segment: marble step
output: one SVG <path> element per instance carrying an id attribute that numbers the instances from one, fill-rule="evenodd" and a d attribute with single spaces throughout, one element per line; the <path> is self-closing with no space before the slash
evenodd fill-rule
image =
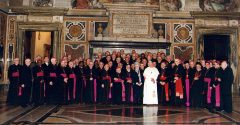
<path id="1" fill-rule="evenodd" d="M 12 109 L 8 109 L 8 108 L 9 107 L 3 108 L 8 110 L 6 111 L 4 111 L 0 113 L 0 123 L 1 125 L 4 124 L 9 124 L 6 122 L 8 122 L 19 116 L 23 115 L 31 110 L 33 107 L 29 107 L 31 106 L 24 108 L 23 108 L 19 106 L 17 107 L 12 107 Z"/>
<path id="2" fill-rule="evenodd" d="M 52 111 L 58 106 L 54 105 L 42 105 L 31 111 L 25 115 L 15 120 L 13 123 L 19 123 L 23 122 L 32 123 L 38 122 L 40 120 L 46 115 Z"/>

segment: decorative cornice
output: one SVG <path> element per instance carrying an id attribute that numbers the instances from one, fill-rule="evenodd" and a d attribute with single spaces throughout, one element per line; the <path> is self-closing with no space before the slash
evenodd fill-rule
<path id="1" fill-rule="evenodd" d="M 67 13 L 67 15 L 72 16 L 106 16 L 107 15 L 107 11 L 104 9 L 69 9 Z"/>
<path id="2" fill-rule="evenodd" d="M 190 13 L 193 18 L 204 18 L 202 19 L 214 18 L 229 19 L 240 19 L 240 12 L 211 12 L 195 11 L 191 11 Z"/>
<path id="3" fill-rule="evenodd" d="M 34 15 L 39 16 L 58 16 L 65 15 L 67 13 L 68 9 L 69 8 L 64 8 L 48 7 L 10 7 L 11 11 L 18 14 Z"/>
<path id="4" fill-rule="evenodd" d="M 136 10 L 142 11 L 140 10 L 149 11 L 155 11 L 159 10 L 159 5 L 150 5 L 143 3 L 113 3 L 115 4 L 111 3 L 104 3 L 104 7 L 108 10 L 133 10 L 138 11 Z"/>
<path id="5" fill-rule="evenodd" d="M 90 40 L 89 45 L 90 43 L 90 47 L 97 47 L 114 48 L 137 48 L 142 49 L 146 48 L 150 49 L 148 48 L 155 49 L 165 49 L 170 47 L 171 45 L 171 43 L 169 42 L 139 42 L 123 41 L 104 41 L 94 40 Z"/>
<path id="6" fill-rule="evenodd" d="M 173 19 L 171 18 L 176 19 L 191 19 L 192 18 L 190 13 L 188 12 L 177 12 L 163 11 L 157 11 L 155 12 L 153 17 L 156 18 L 166 18 Z"/>

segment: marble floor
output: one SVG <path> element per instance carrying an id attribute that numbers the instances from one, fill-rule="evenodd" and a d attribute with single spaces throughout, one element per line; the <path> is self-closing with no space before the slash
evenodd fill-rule
<path id="1" fill-rule="evenodd" d="M 165 106 L 141 106 L 119 105 L 89 105 L 77 104 L 60 106 L 54 105 L 44 105 L 36 107 L 32 107 L 30 106 L 25 108 L 13 106 L 5 106 L 5 98 L 3 97 L 0 98 L 0 125 L 21 125 L 30 124 L 37 125 L 35 124 L 46 125 L 62 125 L 85 124 L 148 124 L 221 124 L 225 125 L 240 124 L 240 108 L 238 107 L 240 104 L 240 96 L 236 95 L 233 97 L 234 103 L 234 109 L 233 113 L 229 114 L 220 112 L 213 113 L 209 113 L 206 109 L 196 109 L 183 107 Z"/>

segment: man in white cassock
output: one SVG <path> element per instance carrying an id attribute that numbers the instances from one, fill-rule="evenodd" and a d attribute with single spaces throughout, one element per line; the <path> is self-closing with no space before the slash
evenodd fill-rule
<path id="1" fill-rule="evenodd" d="M 157 78 L 159 74 L 159 72 L 157 68 L 153 66 L 153 65 L 152 61 L 149 61 L 148 66 L 150 66 L 146 68 L 143 74 L 145 79 L 144 86 L 143 103 L 144 104 L 158 104 L 157 86 Z"/>

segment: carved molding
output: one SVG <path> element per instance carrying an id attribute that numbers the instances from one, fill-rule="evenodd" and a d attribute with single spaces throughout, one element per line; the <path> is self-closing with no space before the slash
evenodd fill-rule
<path id="1" fill-rule="evenodd" d="M 66 8 L 45 7 L 10 7 L 10 8 L 12 11 L 13 12 L 20 14 L 32 15 L 41 16 L 39 15 L 50 16 L 56 16 L 65 15 L 67 13 L 68 9 Z"/>
<path id="2" fill-rule="evenodd" d="M 226 19 L 240 19 L 240 12 L 211 12 L 195 11 L 191 11 L 190 13 L 193 18 L 201 18 L 205 19 L 212 18 L 218 18 L 219 20 L 219 18 L 223 19 L 221 18 Z"/>
<path id="3" fill-rule="evenodd" d="M 107 16 L 107 11 L 104 9 L 69 9 L 69 12 L 68 10 L 67 15 L 76 16 L 80 15 L 85 16 Z"/>
<path id="4" fill-rule="evenodd" d="M 173 19 L 171 18 L 180 19 L 178 18 L 185 19 L 191 19 L 192 17 L 190 13 L 188 12 L 172 12 L 168 11 L 170 12 L 166 11 L 156 11 L 153 15 L 154 18 L 169 18 Z"/>
<path id="5" fill-rule="evenodd" d="M 171 43 L 167 42 L 162 43 L 156 42 L 140 42 L 124 41 L 103 41 L 95 40 L 91 40 L 89 41 L 90 47 L 96 47 L 113 48 L 140 48 L 138 49 L 144 48 L 151 49 L 149 48 L 154 49 L 166 49 L 170 47 L 171 45 Z"/>
<path id="6" fill-rule="evenodd" d="M 140 11 L 144 9 L 144 11 L 154 11 L 159 10 L 159 5 L 149 5 L 141 3 L 113 3 L 115 4 L 111 3 L 105 3 L 104 6 L 107 10 L 138 10 Z"/>

